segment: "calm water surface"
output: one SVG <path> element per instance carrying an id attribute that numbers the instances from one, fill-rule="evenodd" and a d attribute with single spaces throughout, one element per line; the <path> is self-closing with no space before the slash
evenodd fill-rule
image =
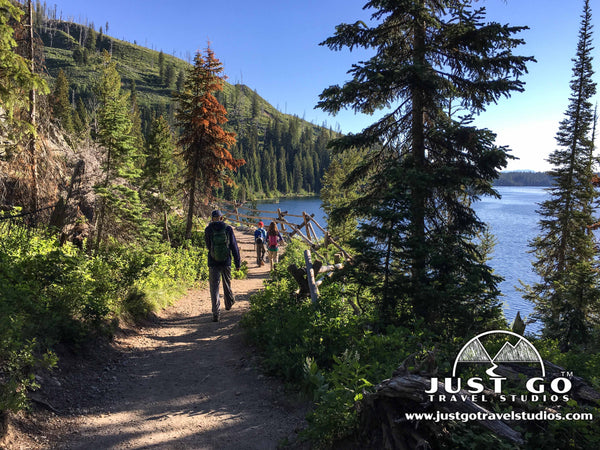
<path id="1" fill-rule="evenodd" d="M 539 217 L 536 211 L 540 207 L 537 205 L 547 198 L 546 188 L 536 187 L 497 187 L 502 199 L 485 198 L 476 204 L 475 209 L 481 219 L 489 224 L 490 230 L 497 242 L 490 264 L 498 274 L 506 280 L 500 284 L 500 290 L 504 294 L 504 313 L 510 324 L 519 310 L 522 317 L 528 316 L 533 310 L 533 305 L 523 299 L 521 293 L 516 288 L 520 283 L 531 284 L 537 281 L 538 277 L 533 273 L 531 263 L 535 256 L 528 253 L 530 241 L 538 235 L 539 231 L 538 224 Z M 529 324 L 527 330 L 534 332 L 540 330 L 540 324 Z"/>
<path id="2" fill-rule="evenodd" d="M 504 312 L 510 324 L 519 310 L 522 317 L 528 316 L 533 310 L 533 306 L 523 298 L 516 288 L 521 281 L 527 284 L 534 283 L 537 279 L 531 268 L 532 255 L 528 253 L 528 244 L 538 233 L 537 223 L 539 218 L 536 212 L 538 205 L 547 195 L 544 187 L 497 187 L 502 199 L 486 198 L 475 204 L 475 209 L 479 217 L 490 225 L 490 229 L 497 242 L 490 264 L 497 274 L 505 279 L 499 286 L 503 294 Z M 278 208 L 291 214 L 300 214 L 304 211 L 310 214 L 314 213 L 318 223 L 325 227 L 326 221 L 318 198 L 299 198 L 295 199 L 281 199 L 279 203 L 269 202 L 258 203 L 257 209 L 274 211 Z M 531 332 L 539 331 L 539 324 L 530 324 L 527 329 Z M 302 219 L 296 219 L 299 224 Z"/>

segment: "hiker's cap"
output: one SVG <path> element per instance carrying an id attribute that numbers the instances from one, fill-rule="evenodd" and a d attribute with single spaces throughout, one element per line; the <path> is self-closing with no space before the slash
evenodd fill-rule
<path id="1" fill-rule="evenodd" d="M 214 210 L 213 212 L 212 210 L 211 216 L 214 218 L 219 218 L 224 216 L 220 210 Z"/>
<path id="2" fill-rule="evenodd" d="M 259 227 L 263 227 L 264 225 L 265 224 L 261 221 L 259 221 L 258 224 Z"/>

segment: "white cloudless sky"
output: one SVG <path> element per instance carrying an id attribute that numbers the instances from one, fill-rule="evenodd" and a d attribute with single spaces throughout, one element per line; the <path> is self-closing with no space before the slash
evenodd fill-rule
<path id="1" fill-rule="evenodd" d="M 351 65 L 369 56 L 365 51 L 348 51 L 334 52 L 318 44 L 335 33 L 335 25 L 368 19 L 372 11 L 362 9 L 366 0 L 223 0 L 219 2 L 200 0 L 46 0 L 47 7 L 53 9 L 55 4 L 59 16 L 82 23 L 93 23 L 96 30 L 100 27 L 109 35 L 186 59 L 210 44 L 216 55 L 223 63 L 230 82 L 246 84 L 281 111 L 296 115 L 319 125 L 325 123 L 346 132 L 357 132 L 374 121 L 372 117 L 358 116 L 350 111 L 344 111 L 334 117 L 314 108 L 323 89 L 333 84 L 341 84 L 349 79 L 347 72 Z M 536 57 L 537 63 L 529 64 L 529 72 L 524 78 L 526 92 L 513 94 L 511 98 L 501 100 L 476 119 L 476 125 L 495 131 L 498 145 L 508 145 L 519 160 L 509 162 L 508 170 L 547 170 L 546 156 L 556 147 L 554 137 L 568 105 L 569 88 L 584 0 L 479 0 L 473 5 L 487 8 L 487 20 L 531 28 L 518 35 L 527 43 L 516 50 L 517 54 Z M 591 0 L 593 23 L 597 23 L 594 9 L 600 2 Z"/>

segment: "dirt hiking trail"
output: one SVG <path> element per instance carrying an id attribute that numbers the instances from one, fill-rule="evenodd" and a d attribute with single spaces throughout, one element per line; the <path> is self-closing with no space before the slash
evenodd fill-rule
<path id="1" fill-rule="evenodd" d="M 283 441 L 293 441 L 305 424 L 306 404 L 294 398 L 294 394 L 286 393 L 281 383 L 260 373 L 258 359 L 244 341 L 239 319 L 249 308 L 248 297 L 263 287 L 263 280 L 268 277 L 268 265 L 257 268 L 252 233 L 237 230 L 236 234 L 243 261 L 247 262 L 249 268 L 247 280 L 232 280 L 232 287 L 237 300 L 231 311 L 225 311 L 221 300 L 221 322 L 212 323 L 211 304 L 208 289 L 192 291 L 172 307 L 159 313 L 157 319 L 140 329 L 122 333 L 116 338 L 106 358 L 96 358 L 91 367 L 87 364 L 71 367 L 68 373 L 61 369 L 41 380 L 44 400 L 56 409 L 56 413 L 48 413 L 47 426 L 54 429 L 45 430 L 26 445 L 17 445 L 8 448 L 109 449 L 274 449 Z"/>

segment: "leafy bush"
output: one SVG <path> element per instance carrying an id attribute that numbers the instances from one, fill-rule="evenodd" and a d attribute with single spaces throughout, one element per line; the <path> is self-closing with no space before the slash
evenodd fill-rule
<path id="1" fill-rule="evenodd" d="M 113 321 L 123 316 L 139 318 L 170 304 L 195 282 L 207 278 L 206 250 L 191 245 L 174 248 L 159 244 L 146 248 L 134 244 L 127 246 L 111 243 L 94 257 L 69 244 L 60 245 L 57 239 L 19 226 L 0 229 L 0 411 L 22 409 L 26 404 L 27 388 L 35 388 L 34 373 L 41 367 L 51 367 L 56 360 L 50 350 L 58 343 L 78 344 L 92 335 L 110 332 Z"/>
<path id="2" fill-rule="evenodd" d="M 587 349 L 574 349 L 564 353 L 560 351 L 560 346 L 557 340 L 544 339 L 536 342 L 536 347 L 540 352 L 542 358 L 550 361 L 581 377 L 583 377 L 590 381 L 596 390 L 600 390 L 600 352 Z"/>
<path id="3" fill-rule="evenodd" d="M 385 334 L 373 334 L 369 325 L 374 318 L 368 314 L 356 315 L 344 296 L 353 289 L 336 281 L 327 280 L 321 285 L 319 304 L 314 307 L 309 299 L 297 299 L 295 292 L 298 286 L 286 269 L 289 264 L 303 265 L 302 246 L 296 242 L 291 242 L 265 289 L 252 297 L 250 311 L 241 319 L 250 340 L 263 350 L 263 367 L 269 372 L 301 386 L 315 401 L 315 410 L 308 415 L 310 427 L 303 435 L 318 445 L 329 445 L 352 431 L 357 419 L 355 403 L 378 382 L 390 376 L 404 358 L 425 345 L 432 345 L 433 337 L 419 324 L 404 328 L 390 327 Z"/>
<path id="4" fill-rule="evenodd" d="M 232 267 L 232 278 L 235 279 L 245 279 L 247 278 L 248 270 L 248 266 L 246 261 L 241 261 L 241 265 L 239 270 L 235 269 L 235 267 Z"/>
<path id="5" fill-rule="evenodd" d="M 165 247 L 163 252 L 157 252 L 154 256 L 152 262 L 144 269 L 142 274 L 135 281 L 123 304 L 125 313 L 135 318 L 144 317 L 151 312 L 157 311 L 170 305 L 184 294 L 186 290 L 199 279 L 208 279 L 208 270 L 206 264 L 206 250 L 191 246 L 176 248 Z"/>

